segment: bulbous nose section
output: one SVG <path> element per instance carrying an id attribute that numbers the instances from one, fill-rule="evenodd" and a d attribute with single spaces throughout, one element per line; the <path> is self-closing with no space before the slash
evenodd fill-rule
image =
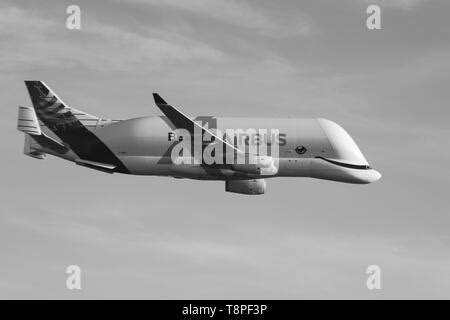
<path id="1" fill-rule="evenodd" d="M 348 133 L 340 126 L 334 122 L 326 119 L 317 119 L 324 132 L 329 142 L 333 149 L 335 154 L 334 158 L 346 163 L 350 164 L 361 165 L 368 165 L 367 161 L 354 141 Z"/>
<path id="2" fill-rule="evenodd" d="M 372 183 L 379 180 L 381 178 L 381 174 L 376 170 L 372 169 L 356 144 L 349 134 L 340 126 L 334 122 L 324 119 L 317 119 L 326 136 L 333 150 L 333 159 L 324 159 L 338 167 L 342 176 L 341 181 L 353 183 L 364 184 Z"/>

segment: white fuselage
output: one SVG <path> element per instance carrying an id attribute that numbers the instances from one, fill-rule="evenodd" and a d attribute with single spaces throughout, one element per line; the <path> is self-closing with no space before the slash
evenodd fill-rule
<path id="1" fill-rule="evenodd" d="M 353 183 L 369 183 L 380 179 L 380 174 L 375 170 L 370 168 L 366 160 L 353 140 L 343 128 L 331 121 L 324 119 L 283 119 L 198 117 L 194 120 L 202 122 L 202 126 L 217 129 L 224 133 L 228 129 L 240 129 L 244 130 L 251 129 L 278 130 L 280 134 L 278 172 L 270 177 L 309 177 Z M 105 143 L 129 170 L 131 174 L 170 176 L 196 179 L 215 180 L 242 179 L 243 177 L 228 169 L 224 168 L 217 169 L 213 168 L 206 169 L 202 164 L 175 164 L 171 161 L 170 148 L 175 142 L 168 139 L 170 133 L 174 131 L 166 117 L 155 116 L 124 120 L 102 127 L 92 129 L 96 136 Z M 297 148 L 305 148 L 299 150 L 305 153 L 299 153 Z"/>

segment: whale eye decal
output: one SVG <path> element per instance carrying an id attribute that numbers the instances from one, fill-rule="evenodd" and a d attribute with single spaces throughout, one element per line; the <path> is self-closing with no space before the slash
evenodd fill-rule
<path id="1" fill-rule="evenodd" d="M 300 154 L 304 154 L 307 150 L 304 146 L 297 146 L 295 150 L 296 152 L 296 153 Z"/>

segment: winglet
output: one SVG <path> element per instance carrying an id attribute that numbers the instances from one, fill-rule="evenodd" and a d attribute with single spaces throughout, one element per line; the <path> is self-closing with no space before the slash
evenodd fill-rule
<path id="1" fill-rule="evenodd" d="M 159 104 L 163 104 L 167 105 L 167 103 L 164 99 L 160 97 L 158 93 L 153 93 L 154 100 L 157 105 Z"/>
<path id="2" fill-rule="evenodd" d="M 195 126 L 206 132 L 212 136 L 218 141 L 230 147 L 240 153 L 245 153 L 231 144 L 225 141 L 221 138 L 207 129 L 203 127 L 178 110 L 174 107 L 170 105 L 156 93 L 152 93 L 157 106 L 165 115 L 173 125 L 177 128 L 185 129 L 192 135 L 194 135 L 194 128 Z"/>

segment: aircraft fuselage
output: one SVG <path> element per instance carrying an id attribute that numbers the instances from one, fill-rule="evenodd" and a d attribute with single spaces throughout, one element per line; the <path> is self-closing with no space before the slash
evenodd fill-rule
<path id="1" fill-rule="evenodd" d="M 34 158 L 45 159 L 47 153 L 74 162 L 79 165 L 110 173 L 120 173 L 136 175 L 163 176 L 204 180 L 226 180 L 225 191 L 247 194 L 264 194 L 266 185 L 265 178 L 282 177 L 307 177 L 351 183 L 366 184 L 378 180 L 381 176 L 376 170 L 372 169 L 351 137 L 342 127 L 327 119 L 279 118 L 227 118 L 208 116 L 189 117 L 165 101 L 157 94 L 153 94 L 156 105 L 165 115 L 110 121 L 69 107 L 41 81 L 25 81 L 34 107 L 19 106 L 18 129 L 25 133 L 25 146 L 24 153 Z"/>
<path id="2" fill-rule="evenodd" d="M 279 166 L 277 174 L 265 177 L 308 177 L 352 183 L 369 183 L 379 178 L 379 174 L 371 168 L 351 138 L 340 126 L 326 119 L 297 119 L 231 118 L 209 117 L 193 118 L 204 126 L 225 132 L 230 129 L 237 131 L 262 130 L 269 132 L 276 129 L 279 133 Z M 177 140 L 176 131 L 165 116 L 154 116 L 123 120 L 103 127 L 99 127 L 91 130 L 116 156 L 124 165 L 128 169 L 130 174 L 141 175 L 169 176 L 205 180 L 222 180 L 255 178 L 258 176 L 244 175 L 225 168 L 208 168 L 201 164 L 172 164 L 170 149 Z M 77 155 L 67 155 L 73 162 Z"/>

